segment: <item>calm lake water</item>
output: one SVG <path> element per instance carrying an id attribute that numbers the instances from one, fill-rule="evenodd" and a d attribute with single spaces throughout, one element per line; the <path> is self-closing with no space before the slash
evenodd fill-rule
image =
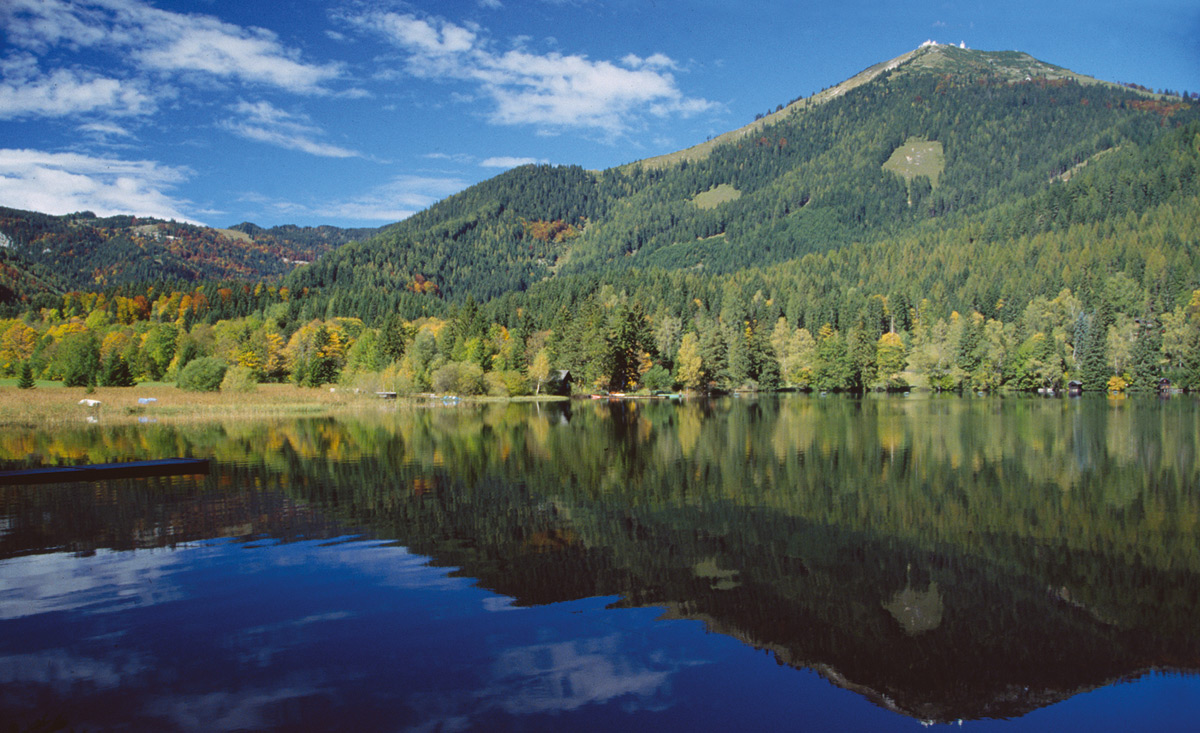
<path id="1" fill-rule="evenodd" d="M 376 409 L 357 418 L 186 426 L 146 425 L 0 433 L 0 468 L 186 456 L 211 459 L 209 475 L 0 488 L 0 721 L 19 730 L 60 725 L 73 730 L 907 730 L 930 724 L 989 730 L 1185 730 L 1200 720 L 1200 408 L 1195 399 L 1080 399 L 796 396 L 776 398 Z"/>

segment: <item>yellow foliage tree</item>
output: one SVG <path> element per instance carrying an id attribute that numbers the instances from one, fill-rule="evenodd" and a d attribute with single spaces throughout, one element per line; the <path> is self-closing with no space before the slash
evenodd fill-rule
<path id="1" fill-rule="evenodd" d="M 696 389 L 702 386 L 703 380 L 703 363 L 696 334 L 690 331 L 682 336 L 676 361 L 677 365 L 677 378 L 687 389 Z"/>
<path id="2" fill-rule="evenodd" d="M 907 360 L 906 349 L 899 335 L 893 332 L 888 332 L 881 335 L 878 341 L 876 350 L 877 358 L 876 362 L 879 378 L 887 383 L 899 378 L 899 373 L 903 371 Z"/>
<path id="3" fill-rule="evenodd" d="M 540 394 L 540 389 L 543 383 L 548 377 L 550 370 L 550 362 L 547 350 L 543 348 L 537 353 L 528 369 L 528 375 L 531 380 L 536 380 L 536 388 L 535 393 Z"/>
<path id="4" fill-rule="evenodd" d="M 0 371 L 7 375 L 13 374 L 18 364 L 27 360 L 32 356 L 38 338 L 37 331 L 20 321 L 16 321 L 3 331 L 3 335 L 0 338 Z"/>

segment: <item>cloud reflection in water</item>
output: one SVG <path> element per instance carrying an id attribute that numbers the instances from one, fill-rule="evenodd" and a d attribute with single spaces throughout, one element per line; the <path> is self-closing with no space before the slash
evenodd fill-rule
<path id="1" fill-rule="evenodd" d="M 369 541 L 330 543 L 321 541 L 241 543 L 223 540 L 197 543 L 174 550 L 99 551 L 86 557 L 65 552 L 0 561 L 0 709 L 33 721 L 47 698 L 68 701 L 62 708 L 70 724 L 102 729 L 124 724 L 167 730 L 279 729 L 335 724 L 348 709 L 396 728 L 453 730 L 489 724 L 499 715 L 532 720 L 613 705 L 625 712 L 663 709 L 671 705 L 671 678 L 680 669 L 694 664 L 695 649 L 663 648 L 644 630 L 661 613 L 655 609 L 612 609 L 608 597 L 535 607 L 514 606 L 512 598 L 477 587 L 475 581 L 392 544 Z"/>

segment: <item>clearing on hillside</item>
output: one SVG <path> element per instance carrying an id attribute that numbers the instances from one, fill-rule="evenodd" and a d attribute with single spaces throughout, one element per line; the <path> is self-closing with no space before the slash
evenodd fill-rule
<path id="1" fill-rule="evenodd" d="M 1082 161 L 1066 171 L 1058 175 L 1051 177 L 1050 182 L 1060 181 L 1065 182 L 1069 181 L 1073 176 L 1092 162 L 1099 159 L 1104 156 L 1119 150 L 1121 146 L 1116 147 L 1103 150 L 1097 153 L 1086 160 Z"/>
<path id="2" fill-rule="evenodd" d="M 884 163 L 882 167 L 899 175 L 910 183 L 915 176 L 923 175 L 929 178 L 932 186 L 936 187 L 945 165 L 944 149 L 941 142 L 912 137 L 894 151 L 890 158 Z"/>
<path id="3" fill-rule="evenodd" d="M 253 242 L 252 237 L 248 234 L 239 230 L 229 229 L 217 229 L 218 232 L 233 240 L 248 243 Z"/>
<path id="4" fill-rule="evenodd" d="M 721 204 L 737 200 L 742 196 L 741 191 L 728 184 L 723 183 L 713 188 L 698 194 L 692 199 L 692 203 L 696 206 L 701 209 L 707 210 L 715 208 Z"/>

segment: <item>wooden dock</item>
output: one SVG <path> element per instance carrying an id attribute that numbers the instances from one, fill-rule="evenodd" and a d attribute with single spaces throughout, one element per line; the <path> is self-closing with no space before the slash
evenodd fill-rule
<path id="1" fill-rule="evenodd" d="M 62 466 L 6 471 L 0 471 L 0 485 L 36 484 L 91 481 L 159 476 L 205 474 L 209 473 L 209 461 L 205 459 L 181 458 L 170 458 L 153 460 L 71 466 Z"/>

